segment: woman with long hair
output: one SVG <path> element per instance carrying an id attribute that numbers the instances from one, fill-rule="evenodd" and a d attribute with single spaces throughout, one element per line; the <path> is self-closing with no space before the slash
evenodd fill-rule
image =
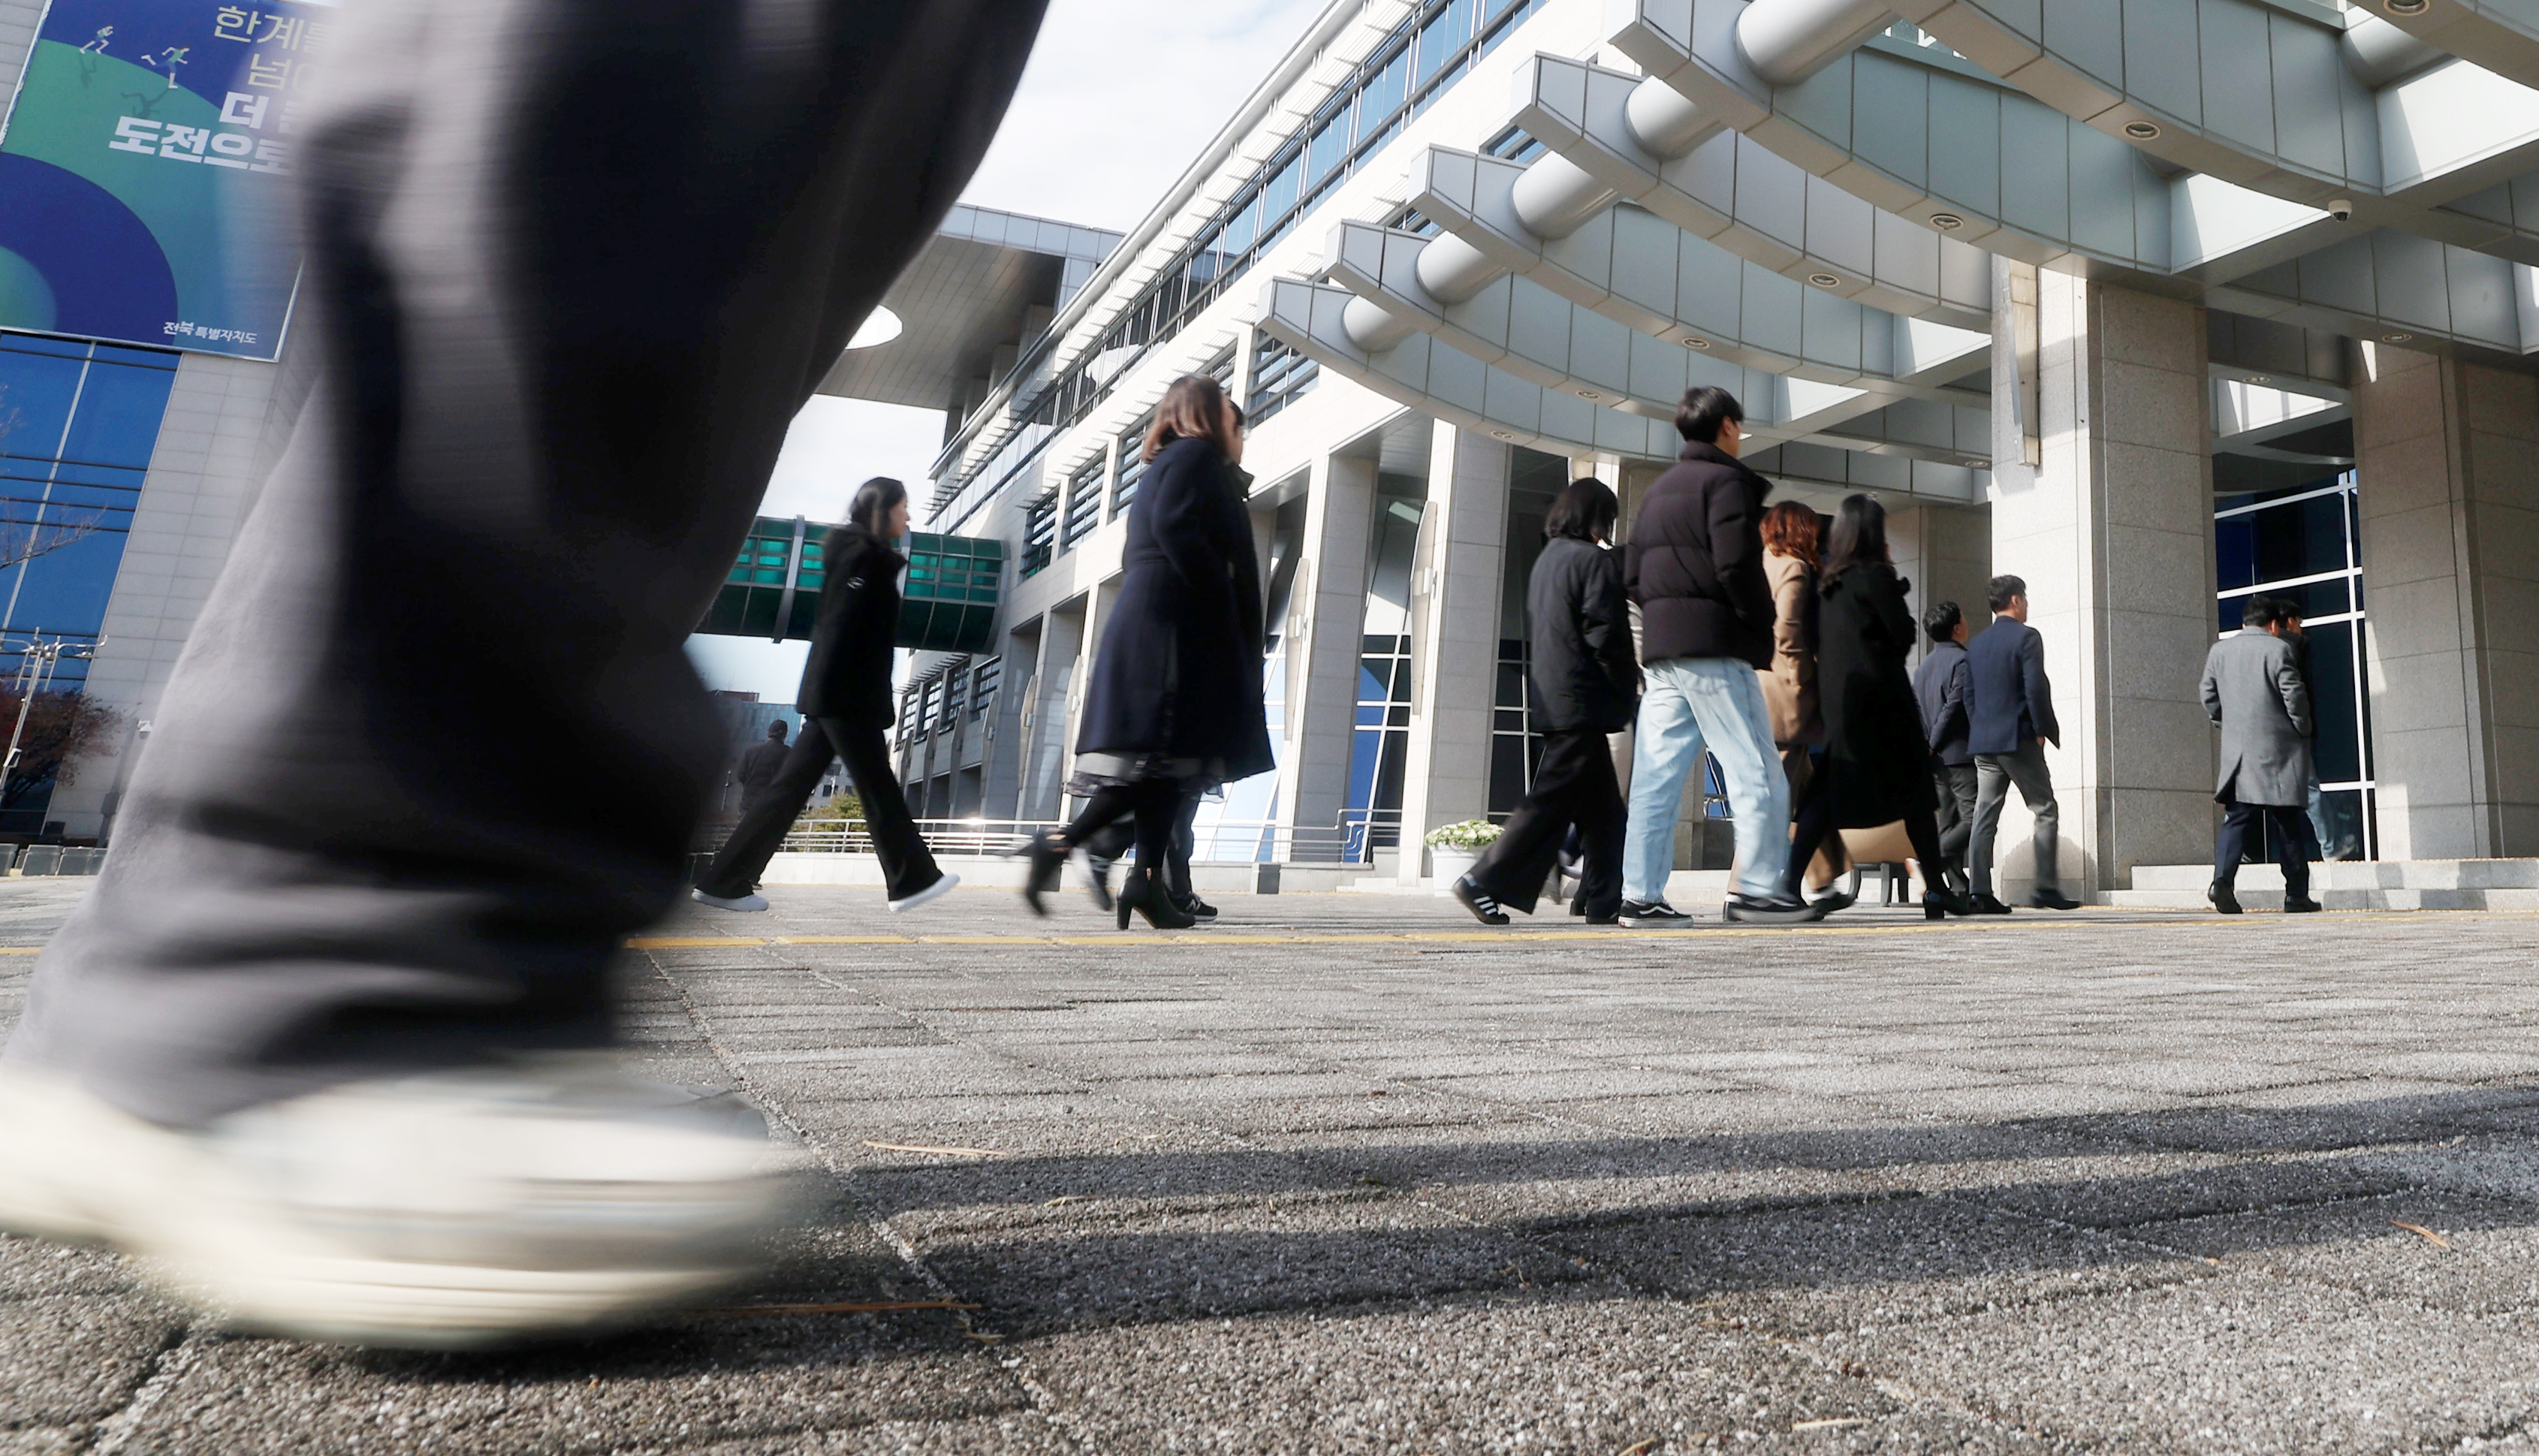
<path id="1" fill-rule="evenodd" d="M 1040 897 L 1054 889 L 1066 860 L 1097 831 L 1127 816 L 1135 819 L 1135 865 L 1116 897 L 1117 924 L 1125 930 L 1133 912 L 1158 929 L 1188 928 L 1196 921 L 1169 893 L 1166 868 L 1180 810 L 1191 796 L 1273 767 L 1264 701 L 1264 607 L 1250 518 L 1235 476 L 1244 447 L 1240 415 L 1212 378 L 1188 375 L 1167 389 L 1141 451 L 1148 465 L 1127 519 L 1123 577 L 1088 682 L 1068 793 L 1088 798 L 1079 816 L 1061 830 L 1042 832 L 1016 848 L 1031 859 L 1023 894 L 1034 914 L 1045 914 Z"/>
<path id="2" fill-rule="evenodd" d="M 906 487 L 896 479 L 877 477 L 863 483 L 850 505 L 847 523 L 830 530 L 823 543 L 824 577 L 811 648 L 795 701 L 804 723 L 777 777 L 747 811 L 693 891 L 700 903 L 734 911 L 764 911 L 768 902 L 756 892 L 759 877 L 836 758 L 843 757 L 862 805 L 863 818 L 886 878 L 891 910 L 910 910 L 955 887 L 959 878 L 940 869 L 912 819 L 883 738 L 894 720 L 891 677 L 901 603 L 899 581 L 909 562 L 891 545 L 908 531 L 909 511 Z"/>
<path id="3" fill-rule="evenodd" d="M 1872 496 L 1853 495 L 1841 502 L 1822 562 L 1818 586 L 1818 687 L 1829 751 L 1801 807 L 1783 882 L 1784 893 L 1800 894 L 1806 868 L 1823 844 L 1839 844 L 1838 828 L 1872 828 L 1901 819 L 1925 882 L 1923 902 L 1928 919 L 1970 912 L 1968 902 L 1944 884 L 1924 726 L 1904 663 L 1915 640 L 1915 625 L 1906 600 L 1908 586 L 1892 567 L 1884 509 Z"/>
<path id="4" fill-rule="evenodd" d="M 1485 925 L 1508 924 L 1502 905 L 1532 914 L 1569 827 L 1577 826 L 1585 855 L 1579 907 L 1591 924 L 1614 924 L 1621 904 L 1621 854 L 1626 813 L 1607 737 L 1631 724 L 1640 686 L 1620 564 L 1608 547 L 1619 511 L 1612 489 L 1588 477 L 1569 484 L 1555 501 L 1543 527 L 1547 541 L 1530 576 L 1527 608 L 1532 645 L 1533 727 L 1544 735 L 1543 751 L 1525 799 L 1475 866 L 1451 887 L 1458 900 Z"/>
<path id="5" fill-rule="evenodd" d="M 1811 751 L 1823 743 L 1825 732 L 1818 696 L 1817 610 L 1819 519 L 1814 509 L 1793 500 L 1772 505 L 1760 523 L 1765 574 L 1774 606 L 1774 648 L 1771 665 L 1758 671 L 1776 744 L 1780 749 L 1794 803 L 1803 796 L 1811 775 Z"/>

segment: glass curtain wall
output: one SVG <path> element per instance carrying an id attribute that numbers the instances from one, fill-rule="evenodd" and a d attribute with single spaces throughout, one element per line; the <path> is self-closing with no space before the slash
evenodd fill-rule
<path id="1" fill-rule="evenodd" d="M 2314 749 L 2320 796 L 2309 816 L 2324 859 L 2365 860 L 2376 857 L 2375 796 L 2365 652 L 2366 612 L 2361 565 L 2357 475 L 2350 472 L 2301 488 L 2221 498 L 2216 512 L 2217 630 L 2225 634 L 2239 630 L 2245 602 L 2255 592 L 2286 599 L 2299 607 L 2304 623 L 2309 689 L 2317 728 Z"/>
<path id="2" fill-rule="evenodd" d="M 1379 475 L 1362 630 L 1361 659 L 1346 804 L 1343 813 L 1343 861 L 1363 863 L 1377 850 L 1399 846 L 1413 678 L 1411 649 L 1411 581 L 1425 503 L 1425 482 L 1412 476 Z"/>
<path id="3" fill-rule="evenodd" d="M 1531 719 L 1530 625 L 1526 606 L 1531 575 L 1544 547 L 1543 527 L 1550 508 L 1568 479 L 1568 460 L 1519 447 L 1513 451 L 1496 678 L 1492 716 L 1487 808 L 1492 821 L 1503 822 L 1527 794 L 1541 750 Z"/>

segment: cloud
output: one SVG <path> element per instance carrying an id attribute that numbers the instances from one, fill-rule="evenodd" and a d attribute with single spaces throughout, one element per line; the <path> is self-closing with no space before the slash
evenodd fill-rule
<path id="1" fill-rule="evenodd" d="M 1310 26 L 1326 0 L 1055 0 L 1007 118 L 963 200 L 983 206 L 1126 232 L 1140 221 Z"/>

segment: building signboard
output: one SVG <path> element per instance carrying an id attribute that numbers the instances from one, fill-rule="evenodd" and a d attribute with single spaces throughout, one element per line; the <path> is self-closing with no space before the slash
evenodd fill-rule
<path id="1" fill-rule="evenodd" d="M 278 357 L 300 269 L 296 251 L 280 242 L 304 104 L 340 10 L 318 0 L 52 0 L 0 137 L 0 326 L 266 360 Z"/>

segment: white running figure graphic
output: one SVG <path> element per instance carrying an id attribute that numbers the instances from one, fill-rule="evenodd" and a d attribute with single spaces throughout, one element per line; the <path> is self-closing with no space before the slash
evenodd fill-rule
<path id="1" fill-rule="evenodd" d="M 174 90 L 177 69 L 185 63 L 190 47 L 167 47 L 156 57 L 142 57 L 141 64 L 147 67 L 159 68 L 164 66 L 167 79 L 167 90 Z"/>
<path id="2" fill-rule="evenodd" d="M 100 30 L 93 40 L 78 47 L 79 51 L 86 53 L 103 54 L 115 29 L 109 24 Z"/>

